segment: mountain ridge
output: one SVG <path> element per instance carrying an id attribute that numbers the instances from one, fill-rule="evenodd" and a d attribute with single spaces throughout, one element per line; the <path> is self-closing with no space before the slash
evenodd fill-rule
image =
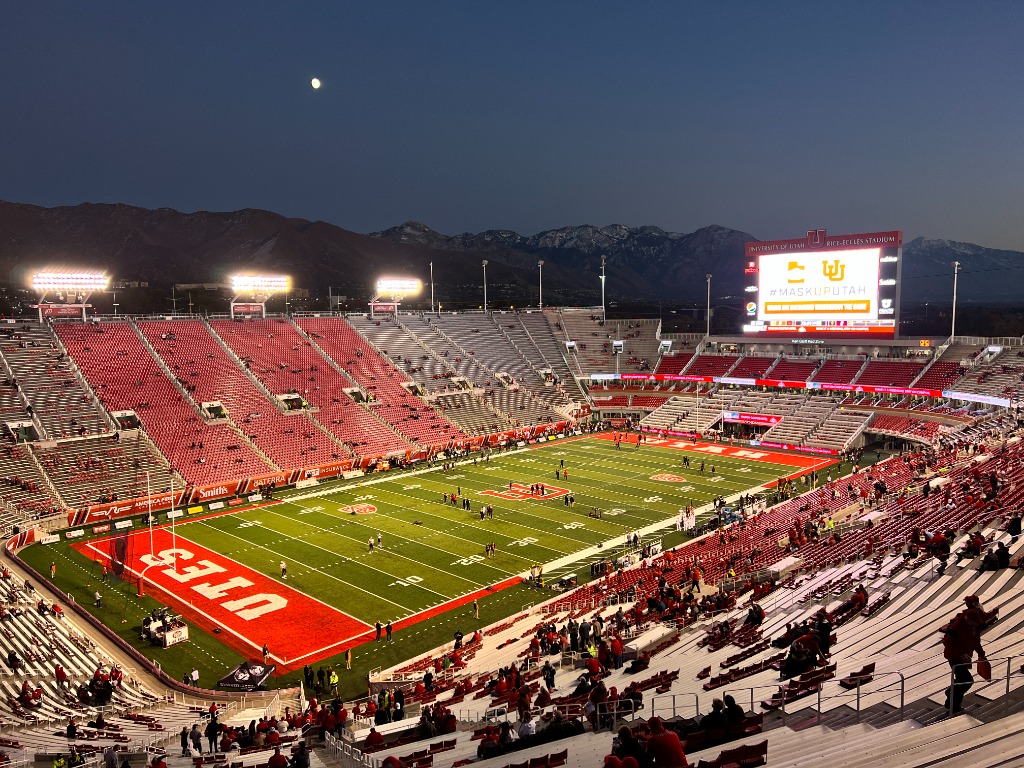
<path id="1" fill-rule="evenodd" d="M 488 289 L 495 302 L 535 303 L 541 259 L 546 303 L 595 304 L 600 298 L 601 257 L 605 257 L 608 299 L 701 301 L 706 295 L 706 274 L 712 274 L 712 296 L 723 299 L 743 296 L 744 243 L 759 239 L 750 233 L 712 224 L 689 233 L 675 232 L 653 225 L 631 227 L 619 224 L 562 226 L 526 236 L 507 228 L 445 235 L 420 222 L 411 221 L 363 235 L 325 221 L 286 216 L 261 209 L 181 212 L 167 207 L 150 209 L 118 203 L 92 203 L 53 207 L 0 201 L 0 277 L 22 285 L 31 271 L 55 265 L 101 267 L 126 280 L 144 280 L 156 284 L 223 281 L 232 271 L 256 269 L 290 273 L 296 285 L 316 290 L 330 284 L 357 296 L 368 295 L 376 278 L 384 274 L 408 274 L 428 280 L 431 263 L 446 300 L 473 303 L 480 292 L 482 259 L 488 260 Z M 953 260 L 962 262 L 957 294 L 963 302 L 1018 300 L 1017 280 L 1007 278 L 1024 267 L 1024 253 L 946 239 L 919 237 L 904 243 L 903 302 L 951 300 Z"/>

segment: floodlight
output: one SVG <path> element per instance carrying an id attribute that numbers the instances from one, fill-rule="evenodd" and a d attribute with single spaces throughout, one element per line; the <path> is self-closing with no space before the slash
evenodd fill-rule
<path id="1" fill-rule="evenodd" d="M 32 275 L 32 288 L 39 293 L 46 293 L 52 291 L 82 292 L 103 291 L 107 289 L 110 281 L 109 276 L 99 272 L 40 272 Z"/>
<path id="2" fill-rule="evenodd" d="M 240 274 L 231 276 L 232 288 L 236 294 L 249 293 L 260 295 L 269 295 L 275 293 L 287 293 L 290 289 L 290 278 L 285 275 Z"/>
<path id="3" fill-rule="evenodd" d="M 376 284 L 376 290 L 379 295 L 396 296 L 412 296 L 420 293 L 422 289 L 422 281 L 417 278 L 380 278 Z"/>

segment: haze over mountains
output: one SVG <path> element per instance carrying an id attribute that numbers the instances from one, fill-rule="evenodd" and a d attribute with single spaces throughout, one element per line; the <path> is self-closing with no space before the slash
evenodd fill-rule
<path id="1" fill-rule="evenodd" d="M 493 300 L 536 303 L 539 260 L 543 260 L 544 303 L 596 304 L 600 299 L 600 257 L 606 257 L 608 299 L 702 300 L 706 292 L 705 273 L 713 273 L 713 297 L 740 297 L 743 292 L 743 245 L 756 235 L 711 224 L 691 233 L 668 232 L 653 226 L 569 226 L 526 236 L 506 229 L 446 236 L 413 221 L 377 233 L 359 234 L 325 222 L 291 218 L 264 210 L 184 213 L 166 208 L 152 210 L 120 204 L 90 204 L 50 208 L 0 201 L 0 277 L 18 285 L 33 271 L 43 266 L 74 265 L 105 268 L 120 280 L 143 280 L 155 284 L 223 281 L 230 272 L 246 269 L 289 273 L 297 286 L 324 294 L 328 285 L 357 297 L 368 296 L 375 280 L 382 275 L 418 276 L 427 282 L 432 261 L 439 300 L 457 301 L 480 293 L 483 259 L 487 259 L 488 291 Z M 993 249 L 967 243 L 918 237 L 904 244 L 903 302 L 949 301 L 952 290 L 952 261 L 960 260 L 959 300 L 966 302 L 1019 302 L 1024 253 Z"/>

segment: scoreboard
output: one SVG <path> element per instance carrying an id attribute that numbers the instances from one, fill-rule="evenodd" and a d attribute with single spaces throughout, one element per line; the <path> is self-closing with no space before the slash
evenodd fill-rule
<path id="1" fill-rule="evenodd" d="M 811 230 L 806 238 L 746 243 L 745 255 L 744 335 L 779 338 L 787 336 L 890 339 L 895 337 L 899 313 L 899 289 L 902 255 L 902 231 L 830 236 L 824 230 Z"/>

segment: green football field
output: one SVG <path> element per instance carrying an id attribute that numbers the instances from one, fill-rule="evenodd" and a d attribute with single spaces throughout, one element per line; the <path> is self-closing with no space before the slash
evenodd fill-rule
<path id="1" fill-rule="evenodd" d="M 618 448 L 604 436 L 561 440 L 472 462 L 463 461 L 454 468 L 394 472 L 288 494 L 274 503 L 243 511 L 181 520 L 174 527 L 177 546 L 209 551 L 238 565 L 243 576 L 296 591 L 324 605 L 324 618 L 333 610 L 345 619 L 325 626 L 307 623 L 317 642 L 301 637 L 305 623 L 280 622 L 276 634 L 254 622 L 239 630 L 249 645 L 275 644 L 288 651 L 288 668 L 307 646 L 318 651 L 304 662 L 336 658 L 344 647 L 357 646 L 356 658 L 366 658 L 367 667 L 392 663 L 448 639 L 457 604 L 479 598 L 482 626 L 545 597 L 516 587 L 500 591 L 535 564 L 564 563 L 544 570 L 549 583 L 567 572 L 589 577 L 588 561 L 619 551 L 626 534 L 662 522 L 676 543 L 674 520 L 680 508 L 692 503 L 698 508 L 720 495 L 759 491 L 779 478 L 825 466 L 829 460 L 765 452 L 754 458 L 707 455 L 681 441 Z M 70 562 L 58 568 L 58 584 L 65 578 L 87 583 L 97 571 L 81 552 L 62 544 L 25 549 L 24 555 L 42 574 L 55 552 Z M 123 619 L 101 616 L 109 625 L 136 624 L 145 604 L 170 604 L 185 612 L 202 609 L 185 590 L 136 598 L 133 582 L 117 587 L 124 597 Z M 213 671 L 224 671 L 248 646 L 226 633 L 227 646 L 203 637 L 203 663 Z M 365 632 L 377 621 L 395 621 L 397 639 L 406 639 L 401 653 L 357 648 L 373 637 Z M 571 556 L 605 542 L 605 548 L 581 561 Z M 136 529 L 136 546 L 149 551 L 145 531 Z M 493 506 L 493 518 L 481 520 L 479 510 L 484 503 Z M 546 496 L 531 495 L 529 486 L 546 485 Z M 444 503 L 444 493 L 458 495 L 457 504 Z M 485 557 L 486 545 L 494 543 L 495 555 Z M 281 580 L 280 563 L 287 565 L 287 580 Z M 683 455 L 690 456 L 692 467 L 683 469 Z M 470 500 L 471 510 L 462 509 L 462 496 Z M 164 653 L 194 651 L 180 646 Z M 575 500 L 571 507 L 564 502 L 569 493 Z M 707 464 L 703 476 L 698 469 L 701 460 Z M 602 517 L 590 516 L 596 506 Z"/>

